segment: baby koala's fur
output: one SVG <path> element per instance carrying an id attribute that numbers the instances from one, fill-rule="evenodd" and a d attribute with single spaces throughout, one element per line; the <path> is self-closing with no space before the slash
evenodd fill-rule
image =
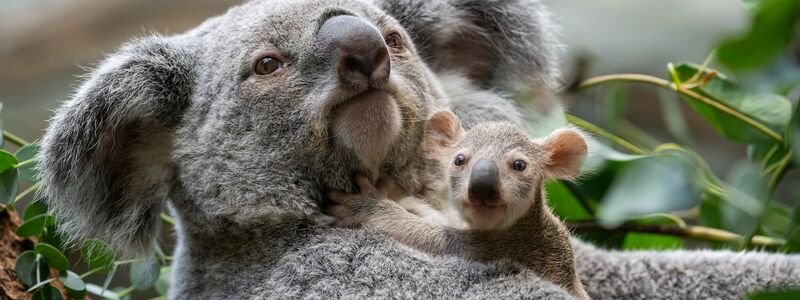
<path id="1" fill-rule="evenodd" d="M 333 208 L 337 219 L 350 225 L 360 223 L 384 233 L 401 242 L 434 254 L 455 255 L 480 261 L 509 260 L 520 263 L 544 279 L 562 286 L 579 298 L 589 299 L 576 271 L 575 259 L 567 229 L 548 207 L 542 186 L 546 180 L 575 178 L 587 153 L 587 144 L 578 132 L 570 129 L 562 129 L 541 140 L 530 140 L 524 130 L 511 122 L 482 122 L 465 133 L 454 114 L 444 111 L 434 114 L 427 122 L 423 145 L 424 155 L 429 164 L 426 186 L 421 195 L 403 197 L 391 182 L 382 182 L 377 189 L 365 178 L 357 178 L 362 193 L 358 195 L 332 193 L 331 198 L 346 207 Z M 414 222 L 418 216 L 430 222 Z"/>

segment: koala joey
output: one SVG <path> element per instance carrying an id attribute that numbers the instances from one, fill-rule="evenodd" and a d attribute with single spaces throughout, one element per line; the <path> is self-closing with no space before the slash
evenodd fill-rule
<path id="1" fill-rule="evenodd" d="M 543 182 L 553 179 L 572 179 L 577 175 L 587 154 L 587 145 L 580 133 L 571 129 L 561 129 L 542 139 L 530 139 L 522 128 L 510 122 L 483 122 L 465 132 L 454 115 L 446 110 L 434 114 L 427 122 L 423 145 L 426 156 L 438 171 L 428 182 L 431 187 L 424 195 L 402 197 L 391 202 L 389 195 L 397 198 L 393 183 L 381 183 L 376 187 L 365 177 L 356 178 L 362 194 L 331 193 L 330 198 L 343 205 L 332 208 L 341 225 L 352 226 L 359 223 L 384 233 L 401 242 L 434 254 L 454 255 L 485 261 L 508 259 L 522 264 L 544 279 L 562 286 L 579 298 L 588 299 L 577 273 L 568 230 L 546 205 Z M 419 222 L 418 217 L 423 218 L 429 222 Z"/>

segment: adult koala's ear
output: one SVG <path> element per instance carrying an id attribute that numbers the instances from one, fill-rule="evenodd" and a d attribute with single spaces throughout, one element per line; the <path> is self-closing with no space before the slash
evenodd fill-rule
<path id="1" fill-rule="evenodd" d="M 519 84 L 541 83 L 553 89 L 557 88 L 559 75 L 558 68 L 558 57 L 561 51 L 561 46 L 556 37 L 558 29 L 550 20 L 550 14 L 538 0 L 375 0 L 376 4 L 398 20 L 412 36 L 421 57 L 437 71 L 462 71 L 475 83 L 484 88 L 512 88 Z"/>
<path id="2" fill-rule="evenodd" d="M 158 231 L 159 219 L 167 194 L 166 181 L 172 176 L 173 168 L 169 160 L 174 131 L 189 104 L 193 81 L 192 56 L 175 38 L 164 38 L 155 36 L 130 42 L 109 57 L 92 73 L 73 98 L 58 109 L 43 139 L 40 166 L 47 202 L 60 224 L 60 228 L 72 243 L 87 238 L 98 238 L 106 241 L 126 256 L 141 254 L 150 250 Z"/>

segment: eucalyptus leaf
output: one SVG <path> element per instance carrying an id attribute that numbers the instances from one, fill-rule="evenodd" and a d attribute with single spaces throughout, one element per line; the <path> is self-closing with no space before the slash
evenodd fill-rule
<path id="1" fill-rule="evenodd" d="M 781 137 L 791 119 L 792 105 L 785 97 L 775 94 L 757 94 L 745 92 L 723 75 L 717 73 L 701 86 L 689 89 L 697 94 L 711 100 L 746 116 L 777 134 Z M 745 143 L 774 142 L 774 138 L 757 129 L 743 120 L 723 111 L 719 108 L 702 102 L 697 98 L 684 95 L 691 107 L 699 113 L 722 135 L 735 141 Z M 684 82 L 696 77 L 700 70 L 699 66 L 685 63 L 678 65 L 675 69 L 680 80 Z M 705 70 L 698 78 L 709 78 L 709 70 Z"/>
<path id="2" fill-rule="evenodd" d="M 83 242 L 81 249 L 81 258 L 93 269 L 102 268 L 102 272 L 109 272 L 112 268 L 114 262 L 116 258 L 116 254 L 111 246 L 100 240 L 94 239 L 90 239 Z"/>
<path id="3" fill-rule="evenodd" d="M 18 184 L 17 180 L 18 176 L 18 172 L 16 168 L 17 160 L 14 155 L 4 150 L 0 150 L 0 204 L 10 204 L 14 199 L 18 190 Z"/>
<path id="4" fill-rule="evenodd" d="M 724 202 L 721 212 L 722 212 L 723 228 L 736 233 L 746 235 L 752 232 L 764 210 L 764 201 L 768 198 L 767 183 L 760 170 L 757 166 L 749 162 L 740 162 L 733 167 L 726 179 L 726 183 L 725 187 L 727 194 L 724 198 Z"/>
<path id="5" fill-rule="evenodd" d="M 568 188 L 563 182 L 557 181 L 546 183 L 545 189 L 549 206 L 550 206 L 555 214 L 562 219 L 569 221 L 575 221 L 584 220 L 592 218 L 591 214 L 583 207 L 578 199 Z"/>
<path id="6" fill-rule="evenodd" d="M 35 143 L 31 143 L 19 149 L 15 154 L 16 158 L 20 163 L 25 162 L 29 162 L 24 165 L 19 167 L 19 173 L 20 179 L 29 182 L 38 182 L 38 170 L 36 160 L 40 151 L 41 146 Z"/>
<path id="7" fill-rule="evenodd" d="M 35 252 L 29 250 L 22 253 L 17 258 L 15 266 L 15 271 L 19 279 L 28 286 L 33 286 L 42 281 L 46 280 L 48 275 L 49 269 L 46 264 L 39 257 Z M 39 268 L 38 271 L 38 281 L 37 278 L 37 264 Z"/>
<path id="8" fill-rule="evenodd" d="M 160 276 L 160 264 L 155 256 L 152 256 L 144 260 L 133 263 L 130 269 L 129 276 L 133 287 L 137 290 L 146 290 L 154 285 Z"/>
<path id="9" fill-rule="evenodd" d="M 67 258 L 60 250 L 53 246 L 45 243 L 40 242 L 35 245 L 34 251 L 42 256 L 47 264 L 51 267 L 58 270 L 63 271 L 67 270 L 69 267 L 69 262 Z"/>
<path id="10" fill-rule="evenodd" d="M 154 287 L 158 294 L 163 296 L 168 295 L 171 284 L 171 276 L 172 268 L 168 266 L 166 267 L 162 267 L 160 271 L 160 275 Z"/>
<path id="11" fill-rule="evenodd" d="M 773 300 L 796 299 L 800 299 L 800 290 L 783 290 L 779 291 L 773 291 L 757 292 L 750 295 L 747 299 L 752 300 Z"/>
<path id="12" fill-rule="evenodd" d="M 45 204 L 40 200 L 36 200 L 29 203 L 26 207 L 23 213 L 23 220 L 27 221 L 33 218 L 47 213 L 47 208 Z"/>
<path id="13" fill-rule="evenodd" d="M 59 273 L 59 280 L 64 286 L 68 297 L 75 299 L 83 299 L 86 294 L 86 284 L 80 276 L 75 273 L 71 271 L 63 271 Z"/>
<path id="14" fill-rule="evenodd" d="M 647 233 L 629 232 L 626 236 L 623 243 L 622 248 L 628 250 L 656 250 L 679 249 L 683 247 L 683 240 L 679 237 L 661 234 Z M 676 227 L 684 225 L 676 221 L 676 219 L 668 217 L 664 215 L 654 215 L 641 218 L 631 222 L 632 224 L 647 225 L 659 225 L 674 226 Z"/>
<path id="15" fill-rule="evenodd" d="M 0 150 L 0 173 L 4 172 L 8 170 L 16 168 L 18 161 L 15 156 L 11 153 L 7 151 L 3 150 Z"/>
<path id="16" fill-rule="evenodd" d="M 102 297 L 102 298 L 115 300 L 120 299 L 120 297 L 117 293 L 110 290 L 104 289 L 100 286 L 91 283 L 87 283 L 86 286 L 86 291 L 92 294 Z"/>
<path id="17" fill-rule="evenodd" d="M 43 232 L 46 227 L 54 224 L 55 218 L 51 215 L 39 215 L 28 220 L 18 227 L 15 232 L 17 236 L 24 237 L 33 237 L 42 235 Z"/>
<path id="18" fill-rule="evenodd" d="M 3 103 L 0 103 L 0 132 L 3 132 L 5 127 L 4 126 L 4 122 L 2 116 L 2 112 L 4 107 Z M 3 137 L 4 138 L 0 138 L 0 148 L 4 147 L 5 143 L 5 138 Z"/>
<path id="19" fill-rule="evenodd" d="M 799 3 L 795 0 L 762 0 L 754 6 L 755 10 L 750 31 L 742 35 L 724 41 L 717 50 L 717 56 L 719 61 L 731 69 L 736 70 L 746 70 L 761 66 L 767 63 L 789 46 L 794 35 L 794 30 L 798 15 Z"/>
<path id="20" fill-rule="evenodd" d="M 49 284 L 47 284 L 36 290 L 32 295 L 31 300 L 59 300 L 63 299 L 60 292 Z"/>
<path id="21" fill-rule="evenodd" d="M 680 155 L 655 155 L 657 156 L 646 157 L 632 162 L 624 168 L 615 180 L 604 197 L 598 214 L 598 218 L 601 224 L 607 227 L 614 227 L 634 217 L 657 213 L 671 212 L 676 210 L 687 209 L 697 204 L 701 189 L 697 182 L 703 182 L 700 172 L 693 165 L 690 159 Z"/>

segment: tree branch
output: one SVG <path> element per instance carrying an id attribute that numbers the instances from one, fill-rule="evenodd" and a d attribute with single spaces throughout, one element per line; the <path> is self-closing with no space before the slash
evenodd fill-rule
<path id="1" fill-rule="evenodd" d="M 566 227 L 578 232 L 599 231 L 628 233 L 627 232 L 649 233 L 676 236 L 706 241 L 724 242 L 728 243 L 733 242 L 741 243 L 745 238 L 740 235 L 724 230 L 700 226 L 691 226 L 681 227 L 666 225 L 624 224 L 615 228 L 606 228 L 595 222 L 568 222 Z M 771 247 L 782 247 L 786 240 L 757 235 L 752 237 L 750 244 Z"/>

